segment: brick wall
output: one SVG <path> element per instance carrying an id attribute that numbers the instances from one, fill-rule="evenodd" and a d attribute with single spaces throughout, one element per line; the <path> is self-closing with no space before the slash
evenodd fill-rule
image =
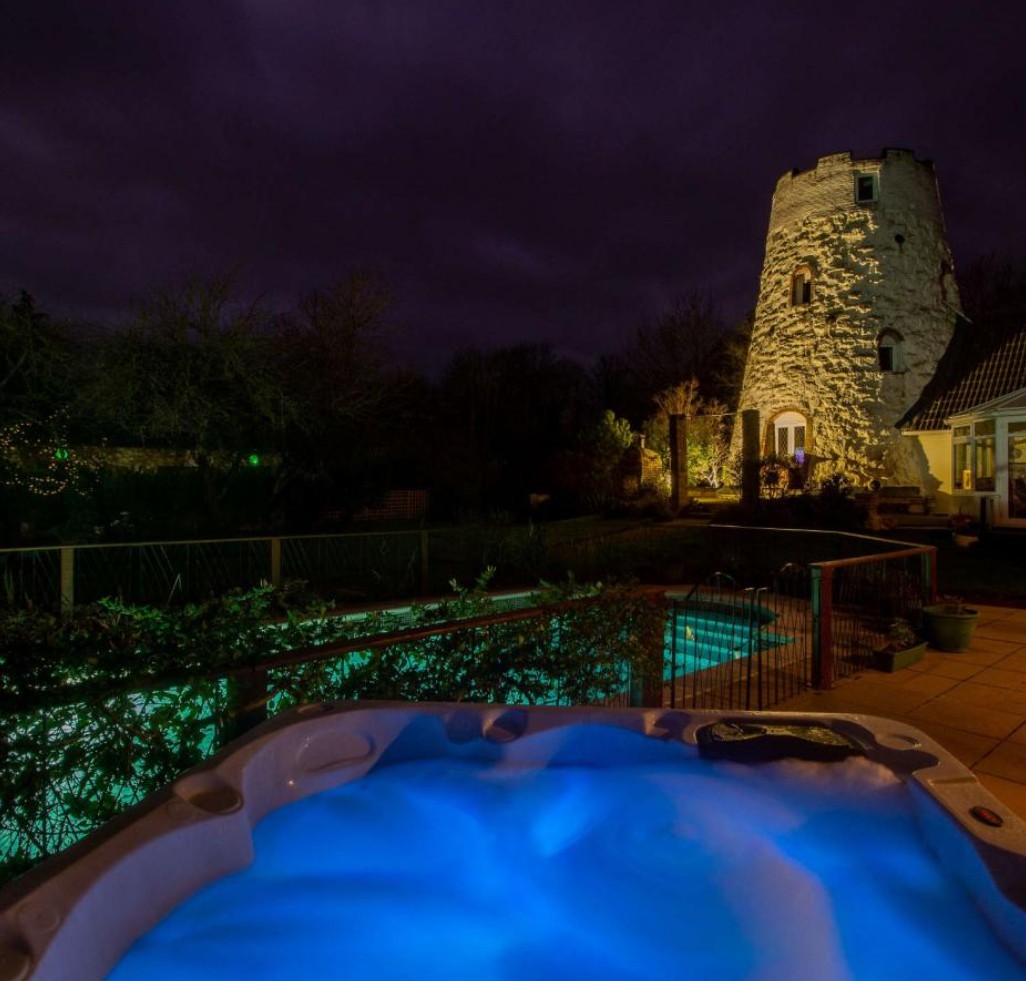
<path id="1" fill-rule="evenodd" d="M 429 503 L 429 491 L 422 489 L 392 490 L 388 492 L 382 502 L 372 507 L 362 509 L 354 514 L 353 520 L 357 522 L 365 522 L 403 520 L 420 520 L 426 516 Z"/>

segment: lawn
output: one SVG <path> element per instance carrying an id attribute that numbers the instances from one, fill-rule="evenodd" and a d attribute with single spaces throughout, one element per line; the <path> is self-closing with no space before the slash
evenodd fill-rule
<path id="1" fill-rule="evenodd" d="M 977 544 L 967 548 L 955 547 L 950 531 L 901 529 L 893 533 L 896 539 L 937 546 L 938 552 L 938 594 L 959 596 L 966 600 L 998 605 L 1026 606 L 1026 537 L 999 534 L 983 537 Z"/>

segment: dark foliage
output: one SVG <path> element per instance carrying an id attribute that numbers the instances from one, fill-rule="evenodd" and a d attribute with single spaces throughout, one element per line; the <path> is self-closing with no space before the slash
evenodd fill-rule
<path id="1" fill-rule="evenodd" d="M 10 878 L 69 845 L 215 751 L 238 727 L 254 687 L 244 689 L 224 673 L 230 669 L 259 663 L 275 653 L 343 639 L 386 634 L 414 625 L 455 623 L 495 611 L 479 589 L 488 583 L 485 575 L 475 589 L 459 589 L 449 602 L 411 609 L 398 620 L 384 611 L 358 620 L 327 616 L 327 609 L 303 596 L 262 588 L 173 612 L 103 601 L 65 622 L 37 611 L 19 611 L 5 616 L 0 716 L 0 879 Z M 543 589 L 539 604 L 551 607 L 524 621 L 454 629 L 421 639 L 275 668 L 262 674 L 263 702 L 271 713 L 303 702 L 354 698 L 576 704 L 622 697 L 633 675 L 662 674 L 663 604 L 623 591 L 570 585 Z M 283 622 L 267 622 L 273 612 L 286 614 Z"/>

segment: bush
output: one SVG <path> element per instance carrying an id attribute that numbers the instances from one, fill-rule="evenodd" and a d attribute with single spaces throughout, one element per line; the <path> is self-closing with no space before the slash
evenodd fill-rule
<path id="1" fill-rule="evenodd" d="M 61 850 L 207 756 L 240 730 L 240 722 L 311 700 L 386 699 L 578 704 L 606 700 L 625 691 L 632 677 L 662 678 L 663 601 L 612 587 L 544 584 L 538 600 L 552 610 L 528 619 L 464 628 L 342 655 L 233 676 L 227 672 L 289 650 L 496 612 L 485 591 L 495 570 L 487 570 L 471 588 L 454 587 L 454 597 L 441 603 L 415 606 L 400 617 L 381 610 L 357 618 L 327 617 L 324 603 L 309 604 L 300 584 L 278 591 L 267 586 L 174 611 L 128 606 L 109 599 L 82 610 L 69 622 L 32 609 L 7 614 L 0 625 L 9 638 L 0 661 L 0 801 L 0 882 Z M 270 624 L 268 617 L 285 606 L 285 620 Z"/>

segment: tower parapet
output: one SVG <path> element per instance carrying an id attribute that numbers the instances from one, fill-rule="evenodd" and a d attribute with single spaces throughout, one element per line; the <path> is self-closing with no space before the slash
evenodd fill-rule
<path id="1" fill-rule="evenodd" d="M 959 305 L 933 164 L 916 159 L 912 151 L 890 148 L 876 158 L 853 159 L 849 152 L 824 155 L 812 170 L 787 172 L 778 180 L 773 197 L 757 306 L 739 409 L 759 409 L 763 428 L 763 452 L 815 460 L 819 475 L 839 470 L 861 483 L 873 478 L 899 483 L 921 482 L 915 460 L 905 459 L 895 423 L 920 394 L 950 341 Z"/>

